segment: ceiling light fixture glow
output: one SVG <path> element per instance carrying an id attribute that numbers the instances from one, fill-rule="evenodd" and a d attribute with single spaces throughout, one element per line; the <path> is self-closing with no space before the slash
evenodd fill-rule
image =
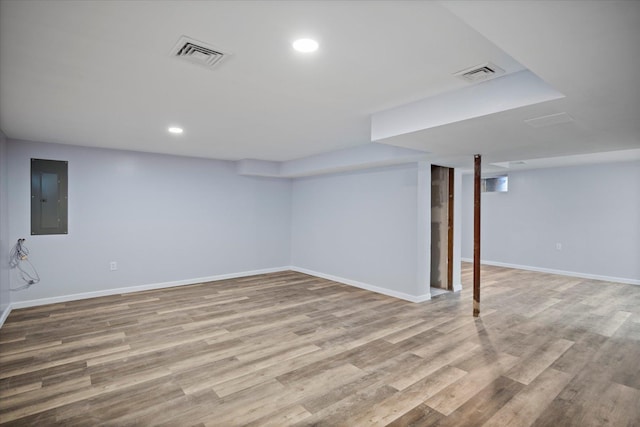
<path id="1" fill-rule="evenodd" d="M 183 129 L 179 127 L 169 127 L 168 130 L 170 133 L 177 134 L 181 134 L 183 133 Z"/>
<path id="2" fill-rule="evenodd" d="M 297 51 L 307 53 L 313 52 L 317 50 L 319 46 L 318 42 L 314 40 L 305 38 L 306 39 L 299 39 L 293 42 L 293 48 Z"/>

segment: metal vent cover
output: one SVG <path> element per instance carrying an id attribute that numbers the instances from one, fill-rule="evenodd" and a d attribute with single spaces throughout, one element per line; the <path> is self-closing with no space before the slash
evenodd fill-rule
<path id="1" fill-rule="evenodd" d="M 575 120 L 567 112 L 563 112 L 524 120 L 525 123 L 532 127 L 537 128 L 552 126 L 565 123 L 569 123 Z"/>
<path id="2" fill-rule="evenodd" d="M 454 73 L 454 76 L 458 77 L 468 82 L 476 82 L 488 80 L 499 76 L 505 73 L 503 69 L 494 64 L 490 62 L 482 64 Z"/>
<path id="3" fill-rule="evenodd" d="M 227 54 L 215 47 L 183 35 L 178 41 L 171 52 L 172 56 L 178 57 L 195 63 L 204 66 L 211 68 L 220 62 Z"/>

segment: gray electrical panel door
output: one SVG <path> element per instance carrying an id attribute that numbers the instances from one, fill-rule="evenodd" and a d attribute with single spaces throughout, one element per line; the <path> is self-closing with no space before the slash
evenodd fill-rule
<path id="1" fill-rule="evenodd" d="M 67 234 L 68 230 L 67 210 L 68 198 L 67 190 L 68 184 L 68 162 L 51 160 L 31 159 L 31 235 Z"/>

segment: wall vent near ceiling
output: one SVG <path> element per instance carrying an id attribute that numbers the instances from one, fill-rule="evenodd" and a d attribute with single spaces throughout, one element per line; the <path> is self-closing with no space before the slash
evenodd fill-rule
<path id="1" fill-rule="evenodd" d="M 458 77 L 468 82 L 476 82 L 489 80 L 499 76 L 506 72 L 501 68 L 490 62 L 482 64 L 454 73 L 454 76 Z"/>
<path id="2" fill-rule="evenodd" d="M 185 59 L 190 61 L 210 68 L 219 63 L 227 54 L 212 46 L 183 35 L 178 41 L 172 51 L 173 56 Z"/>

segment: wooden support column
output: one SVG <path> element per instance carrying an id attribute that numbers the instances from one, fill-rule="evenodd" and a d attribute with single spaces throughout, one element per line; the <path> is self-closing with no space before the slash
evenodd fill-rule
<path id="1" fill-rule="evenodd" d="M 480 311 L 480 229 L 481 223 L 480 219 L 481 211 L 481 155 L 477 153 L 474 157 L 474 237 L 473 266 L 473 316 L 478 318 Z"/>
<path id="2" fill-rule="evenodd" d="M 454 203 L 455 179 L 454 168 L 448 168 L 448 224 L 447 249 L 448 247 L 447 256 L 447 284 L 446 288 L 451 291 L 454 291 L 453 276 L 454 238 Z"/>

